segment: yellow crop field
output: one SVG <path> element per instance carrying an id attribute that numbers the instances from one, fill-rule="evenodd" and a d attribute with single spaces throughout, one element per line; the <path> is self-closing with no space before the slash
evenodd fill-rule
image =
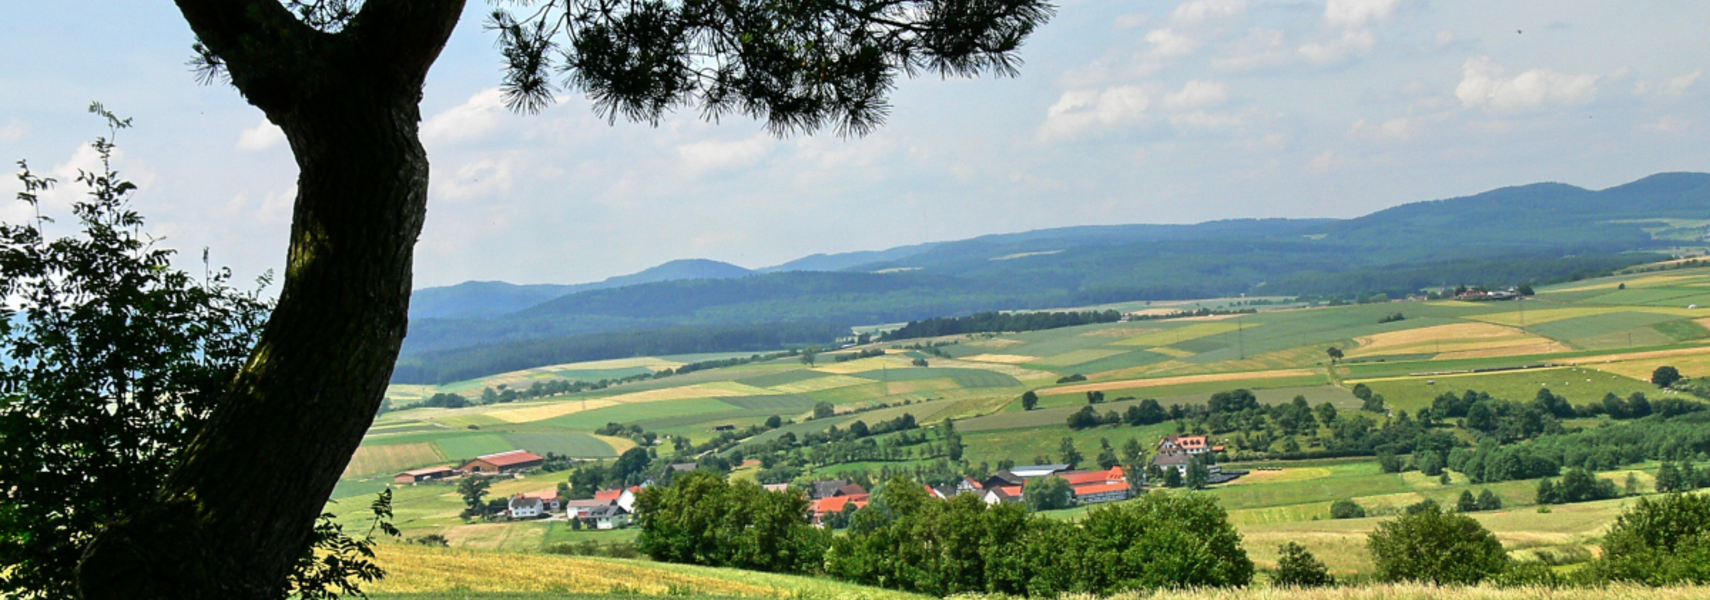
<path id="1" fill-rule="evenodd" d="M 485 523 L 451 527 L 442 531 L 450 543 L 460 548 L 484 550 L 496 550 L 502 548 L 537 548 L 544 542 L 547 529 L 547 523 Z"/>
<path id="2" fill-rule="evenodd" d="M 1699 377 L 1710 376 L 1710 348 L 1705 348 L 1703 353 L 1617 362 L 1609 364 L 1599 364 L 1587 365 L 1601 371 L 1605 371 L 1648 382 L 1655 369 L 1661 366 L 1672 366 L 1688 377 Z"/>
<path id="3" fill-rule="evenodd" d="M 1553 362 L 1570 365 L 1587 365 L 1614 364 L 1631 361 L 1645 361 L 1655 359 L 1663 359 L 1682 360 L 1678 357 L 1687 357 L 1710 354 L 1710 346 L 1649 351 L 1629 352 L 1562 359 Z M 1650 373 L 1646 372 L 1640 379 L 1648 380 Z M 1603 366 L 1597 368 L 1618 372 Z"/>
<path id="4" fill-rule="evenodd" d="M 1524 353 L 1562 352 L 1570 350 L 1567 346 L 1548 338 L 1525 333 L 1515 328 L 1488 323 L 1457 323 L 1387 332 L 1355 338 L 1358 346 L 1346 352 L 1351 358 L 1384 354 L 1435 354 L 1453 357 L 1495 356 Z"/>
<path id="5" fill-rule="evenodd" d="M 795 394 L 800 394 L 872 383 L 871 380 L 857 377 L 842 375 L 834 375 L 790 383 L 770 386 L 769 389 L 784 393 Z"/>
<path id="6" fill-rule="evenodd" d="M 1069 366 L 1098 360 L 1132 351 L 1127 349 L 1091 348 L 1070 351 L 1052 356 L 1040 358 L 1033 360 L 1032 364 L 1052 366 Z"/>
<path id="7" fill-rule="evenodd" d="M 1005 354 L 995 354 L 989 353 L 965 357 L 961 360 L 976 362 L 982 362 L 1004 364 L 1018 364 L 1038 360 L 1038 357 L 1021 355 Z"/>
<path id="8" fill-rule="evenodd" d="M 1181 342 L 1235 331 L 1239 328 L 1250 328 L 1262 325 L 1253 323 L 1241 325 L 1234 322 L 1216 321 L 1207 321 L 1181 327 L 1160 330 L 1130 337 L 1115 344 L 1125 346 L 1164 346 Z"/>
<path id="9" fill-rule="evenodd" d="M 959 389 L 955 381 L 949 378 L 932 378 L 886 383 L 887 394 L 895 395 L 935 391 Z"/>
<path id="10" fill-rule="evenodd" d="M 541 403 L 490 412 L 486 415 L 510 423 L 524 423 L 544 420 L 593 409 L 623 404 L 704 398 L 762 395 L 775 395 L 781 392 L 734 382 L 712 382 L 686 386 L 665 388 L 623 394 L 585 401 L 577 400 Z"/>
<path id="11" fill-rule="evenodd" d="M 377 563 L 388 571 L 388 577 L 366 588 L 377 595 L 444 592 L 485 592 L 618 593 L 651 596 L 730 596 L 760 598 L 834 598 L 842 600 L 924 600 L 923 596 L 806 577 L 635 560 L 438 548 L 387 543 L 378 549 Z"/>
<path id="12" fill-rule="evenodd" d="M 853 360 L 844 362 L 827 364 L 822 361 L 814 370 L 826 373 L 843 375 L 878 370 L 882 368 L 906 368 L 910 366 L 908 357 L 898 354 Z"/>
<path id="13" fill-rule="evenodd" d="M 362 445 L 353 456 L 343 476 L 349 478 L 357 478 L 380 474 L 396 472 L 445 460 L 430 442 L 380 445 Z"/>
<path id="14" fill-rule="evenodd" d="M 1281 369 L 1276 370 L 1253 372 L 1218 373 L 1108 382 L 1072 385 L 1043 390 L 1053 394 L 1073 394 L 1091 391 L 1104 391 L 1116 389 L 1129 389 L 1193 383 L 1232 381 L 1255 379 L 1302 377 L 1316 375 L 1317 371 L 1306 369 Z"/>
<path id="15" fill-rule="evenodd" d="M 510 423 L 523 423 L 544 420 L 588 410 L 614 406 L 620 403 L 610 398 L 540 403 L 487 413 L 483 416 Z"/>

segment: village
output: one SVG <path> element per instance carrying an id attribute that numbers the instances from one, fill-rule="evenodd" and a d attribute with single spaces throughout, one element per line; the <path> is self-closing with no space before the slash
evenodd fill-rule
<path id="1" fill-rule="evenodd" d="M 1089 505 L 1129 500 L 1156 484 L 1181 485 L 1197 465 L 1203 468 L 1203 485 L 1226 483 L 1248 472 L 1224 469 L 1214 461 L 1224 447 L 1212 445 L 1206 436 L 1170 435 L 1161 440 L 1147 472 L 1131 474 L 1120 465 L 1104 470 L 1083 470 L 1067 463 L 1005 467 L 980 481 L 968 476 L 957 483 L 923 487 L 930 497 L 943 500 L 975 493 L 987 505 L 1024 502 L 1029 483 L 1057 478 L 1067 487 L 1067 505 Z M 570 499 L 567 485 L 514 494 L 504 501 L 503 508 L 489 512 L 488 517 L 509 520 L 554 519 L 572 521 L 577 528 L 606 530 L 626 528 L 633 522 L 638 495 L 655 482 L 651 480 L 626 488 L 596 490 L 590 498 Z M 519 477 L 542 468 L 547 457 L 522 449 L 475 457 L 457 467 L 446 465 L 405 471 L 394 476 L 393 484 L 412 485 L 475 477 Z M 868 505 L 872 493 L 861 485 L 844 479 L 823 479 L 800 484 L 780 483 L 761 486 L 772 493 L 800 492 L 808 499 L 811 523 L 821 527 L 842 523 L 849 514 Z M 671 472 L 694 471 L 700 466 L 693 462 L 668 465 Z"/>

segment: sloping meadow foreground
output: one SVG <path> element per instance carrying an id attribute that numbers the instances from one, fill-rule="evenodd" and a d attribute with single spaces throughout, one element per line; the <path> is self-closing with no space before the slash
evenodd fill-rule
<path id="1" fill-rule="evenodd" d="M 379 557 L 391 574 L 371 587 L 370 597 L 376 600 L 627 600 L 645 596 L 713 598 L 773 598 L 793 600 L 928 600 L 928 596 L 838 582 L 820 578 L 653 562 L 644 560 L 475 551 L 390 544 L 381 547 Z M 1370 584 L 1327 588 L 1288 588 L 1259 585 L 1243 588 L 1140 591 L 1105 597 L 1073 594 L 1060 597 L 1064 600 L 1409 600 L 1695 600 L 1710 597 L 1710 586 L 1647 587 L 1620 585 L 1592 588 L 1495 587 L 1489 586 L 1444 587 L 1422 584 Z M 955 597 L 970 600 L 999 599 L 1005 596 L 965 595 Z"/>

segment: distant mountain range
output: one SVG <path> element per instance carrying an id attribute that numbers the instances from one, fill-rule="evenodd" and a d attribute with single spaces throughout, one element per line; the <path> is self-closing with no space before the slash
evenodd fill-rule
<path id="1" fill-rule="evenodd" d="M 1404 293 L 1435 285 L 1539 282 L 1584 276 L 1655 258 L 1655 252 L 1684 245 L 1702 245 L 1710 214 L 1710 173 L 1665 173 L 1597 192 L 1556 182 L 1509 187 L 1467 197 L 1405 204 L 1352 219 L 1242 219 L 1186 225 L 1119 225 L 1067 227 L 842 254 L 817 254 L 756 271 L 711 260 L 681 260 L 601 282 L 560 286 L 475 282 L 418 290 L 412 303 L 412 323 L 398 377 L 407 380 L 440 380 L 492 369 L 601 354 L 597 332 L 675 331 L 626 351 L 660 353 L 679 347 L 661 340 L 726 335 L 745 340 L 726 349 L 745 351 L 756 344 L 814 342 L 754 335 L 755 327 L 768 326 L 812 336 L 851 325 L 901 321 L 990 310 L 1048 308 L 1134 300 L 1165 300 L 1239 294 L 1342 295 L 1378 292 Z M 696 351 L 721 348 L 715 340 L 696 339 Z M 522 346 L 553 351 L 519 351 Z"/>

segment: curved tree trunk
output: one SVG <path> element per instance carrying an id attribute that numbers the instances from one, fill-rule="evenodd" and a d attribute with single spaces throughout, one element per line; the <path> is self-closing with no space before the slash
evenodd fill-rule
<path id="1" fill-rule="evenodd" d="M 226 61 L 236 86 L 286 133 L 300 170 L 288 259 L 278 304 L 244 370 L 155 499 L 140 499 L 137 508 L 109 526 L 88 548 L 78 571 L 84 598 L 269 599 L 279 597 L 292 565 L 305 549 L 315 520 L 377 411 L 406 331 L 414 246 L 425 217 L 429 165 L 417 135 L 422 80 L 461 12 L 462 0 L 369 0 L 360 16 L 337 35 L 304 28 L 274 0 L 179 0 L 179 4 L 201 40 Z"/>

